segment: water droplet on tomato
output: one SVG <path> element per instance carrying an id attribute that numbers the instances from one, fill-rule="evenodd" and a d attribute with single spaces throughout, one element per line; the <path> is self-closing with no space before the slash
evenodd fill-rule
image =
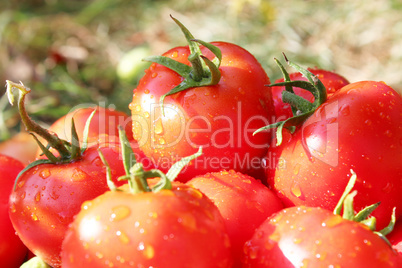
<path id="1" fill-rule="evenodd" d="M 81 169 L 77 167 L 75 169 L 74 167 L 73 173 L 71 177 L 72 177 L 73 181 L 81 181 L 85 180 L 88 176 L 87 173 L 86 173 Z"/>
<path id="2" fill-rule="evenodd" d="M 301 165 L 298 163 L 297 163 L 294 168 L 293 170 L 293 174 L 295 175 L 299 175 L 298 174 L 300 170 Z"/>
<path id="3" fill-rule="evenodd" d="M 384 132 L 385 136 L 390 137 L 392 137 L 393 134 L 392 133 L 390 130 L 387 130 Z"/>
<path id="4" fill-rule="evenodd" d="M 41 197 L 41 192 L 37 192 L 35 196 L 35 201 L 38 202 L 40 201 Z"/>
<path id="5" fill-rule="evenodd" d="M 131 211 L 129 207 L 122 205 L 121 206 L 117 206 L 112 208 L 112 213 L 110 217 L 110 221 L 119 221 L 124 219 L 128 217 L 131 213 Z"/>
<path id="6" fill-rule="evenodd" d="M 382 188 L 382 191 L 386 193 L 390 193 L 394 187 L 392 183 L 391 182 L 387 182 L 387 185 L 386 183 L 385 187 Z"/>
<path id="7" fill-rule="evenodd" d="M 154 130 L 155 134 L 161 135 L 162 133 L 163 135 L 163 131 L 164 131 L 161 119 L 159 119 L 155 122 L 155 126 Z"/>
<path id="8" fill-rule="evenodd" d="M 350 110 L 349 105 L 345 104 L 341 106 L 339 110 L 340 114 L 344 116 L 348 116 L 350 114 Z"/>
<path id="9" fill-rule="evenodd" d="M 120 242 L 124 244 L 128 244 L 130 241 L 129 237 L 125 233 L 121 231 L 117 231 L 116 234 L 118 237 Z"/>
<path id="10" fill-rule="evenodd" d="M 188 194 L 189 194 L 193 197 L 198 198 L 196 199 L 201 199 L 203 196 L 202 192 L 198 190 L 197 189 L 192 187 L 188 187 L 186 190 Z"/>
<path id="11" fill-rule="evenodd" d="M 250 259 L 256 259 L 258 255 L 258 249 L 253 247 L 249 247 L 251 248 L 248 248 L 248 255 Z"/>
<path id="12" fill-rule="evenodd" d="M 16 208 L 14 203 L 13 202 L 10 208 L 10 210 L 13 214 L 14 213 L 16 212 Z"/>
<path id="13" fill-rule="evenodd" d="M 97 258 L 102 259 L 103 258 L 103 254 L 99 252 L 96 252 L 95 255 Z"/>
<path id="14" fill-rule="evenodd" d="M 333 215 L 322 222 L 322 226 L 325 227 L 333 227 L 341 223 L 342 223 L 343 219 L 338 215 Z"/>
<path id="15" fill-rule="evenodd" d="M 36 214 L 35 213 L 31 213 L 31 217 L 33 221 L 38 221 L 39 220 Z"/>
<path id="16" fill-rule="evenodd" d="M 294 196 L 298 198 L 302 196 L 302 192 L 300 188 L 299 184 L 295 183 L 291 186 L 291 192 Z"/>
<path id="17" fill-rule="evenodd" d="M 19 187 L 17 188 L 22 188 L 24 186 L 25 182 L 26 181 L 19 181 L 17 185 Z"/>
<path id="18" fill-rule="evenodd" d="M 20 198 L 23 199 L 26 197 L 26 192 L 25 191 L 21 193 Z"/>
<path id="19" fill-rule="evenodd" d="M 43 179 L 47 179 L 50 175 L 51 174 L 50 171 L 51 170 L 45 169 L 41 171 L 40 170 L 39 176 Z"/>
<path id="20" fill-rule="evenodd" d="M 294 238 L 293 241 L 294 244 L 300 244 L 302 241 L 302 239 L 300 238 Z"/>
<path id="21" fill-rule="evenodd" d="M 371 126 L 372 125 L 372 121 L 369 119 L 368 119 L 364 122 L 367 126 Z"/>
<path id="22" fill-rule="evenodd" d="M 160 145 L 164 145 L 166 142 L 164 138 L 160 138 L 159 141 L 159 143 Z"/>

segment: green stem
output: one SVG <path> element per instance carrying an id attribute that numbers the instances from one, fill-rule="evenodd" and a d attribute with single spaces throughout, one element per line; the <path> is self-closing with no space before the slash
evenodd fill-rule
<path id="1" fill-rule="evenodd" d="M 50 146 L 58 151 L 63 158 L 67 158 L 71 156 L 71 153 L 64 144 L 64 141 L 57 137 L 57 135 L 51 133 L 47 130 L 43 128 L 31 119 L 28 115 L 25 106 L 25 96 L 32 91 L 25 87 L 22 83 L 18 84 L 8 80 L 6 81 L 7 87 L 7 92 L 9 100 L 12 105 L 14 104 L 14 96 L 12 92 L 13 89 L 17 89 L 19 92 L 18 106 L 21 119 L 25 126 L 28 131 L 37 134 L 46 140 Z"/>

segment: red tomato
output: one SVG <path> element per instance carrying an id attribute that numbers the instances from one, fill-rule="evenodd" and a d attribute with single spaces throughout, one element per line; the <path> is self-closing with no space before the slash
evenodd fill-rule
<path id="1" fill-rule="evenodd" d="M 332 210 L 338 201 L 348 180 L 350 169 L 354 170 L 358 177 L 355 188 L 359 193 L 355 201 L 356 209 L 360 210 L 364 207 L 373 203 L 381 202 L 381 206 L 372 214 L 377 218 L 379 230 L 389 223 L 393 207 L 402 208 L 402 200 L 400 196 L 402 185 L 400 181 L 402 177 L 402 145 L 401 141 L 402 125 L 402 97 L 384 82 L 362 81 L 347 85 L 337 92 L 317 109 L 299 128 L 292 136 L 287 134 L 280 146 L 272 145 L 267 157 L 267 173 L 268 183 L 278 194 L 287 206 L 301 205 L 310 206 L 318 206 Z M 402 209 L 396 209 L 396 216 L 397 220 L 402 214 Z"/>
<path id="2" fill-rule="evenodd" d="M 330 97 L 337 91 L 350 82 L 347 79 L 340 75 L 334 72 L 326 70 L 315 68 L 308 68 L 307 70 L 317 76 L 323 84 L 327 90 L 327 96 Z M 271 87 L 276 116 L 277 120 L 281 121 L 293 116 L 290 104 L 282 102 L 282 93 L 286 88 L 283 86 L 274 86 Z M 304 89 L 297 87 L 293 87 L 293 91 L 298 95 L 312 102 L 314 101 L 314 97 L 312 93 Z M 289 75 L 290 80 L 298 80 L 307 81 L 307 78 L 298 72 L 294 72 Z M 275 81 L 275 83 L 284 82 L 284 77 Z"/>
<path id="3" fill-rule="evenodd" d="M 87 120 L 95 108 L 97 110 L 91 120 L 88 135 L 88 141 L 89 145 L 98 143 L 99 135 L 106 134 L 104 137 L 118 136 L 118 127 L 122 126 L 125 130 L 130 140 L 132 140 L 132 125 L 130 116 L 120 111 L 112 109 L 107 109 L 99 106 L 91 107 L 86 106 L 82 108 L 76 108 L 60 118 L 49 127 L 48 130 L 58 135 L 59 138 L 71 142 L 71 120 L 74 119 L 74 122 L 78 136 L 78 140 L 82 143 L 84 130 Z M 39 149 L 38 155 L 42 153 Z"/>
<path id="4" fill-rule="evenodd" d="M 61 245 L 68 226 L 72 221 L 74 216 L 80 211 L 81 205 L 84 201 L 92 199 L 108 190 L 105 168 L 96 149 L 100 148 L 107 159 L 113 171 L 114 180 L 125 173 L 120 156 L 119 144 L 117 140 L 115 144 L 109 143 L 90 147 L 82 154 L 81 158 L 70 163 L 58 164 L 41 164 L 29 169 L 20 176 L 15 189 L 10 196 L 10 217 L 14 227 L 23 242 L 31 251 L 53 267 L 60 267 L 60 258 Z M 121 185 L 124 182 L 117 182 Z"/>
<path id="5" fill-rule="evenodd" d="M 266 153 L 271 137 L 268 132 L 253 136 L 253 131 L 273 121 L 274 112 L 271 93 L 265 86 L 270 80 L 258 61 L 246 50 L 236 45 L 223 42 L 212 42 L 222 53 L 222 59 L 219 69 L 221 73 L 221 78 L 218 84 L 211 86 L 194 87 L 166 97 L 164 101 L 164 116 L 159 105 L 160 97 L 182 82 L 183 78 L 174 71 L 159 64 L 153 63 L 142 78 L 134 91 L 133 100 L 130 106 L 132 112 L 133 128 L 134 137 L 147 157 L 153 160 L 159 169 L 167 171 L 173 163 L 185 156 L 194 154 L 201 145 L 204 153 L 187 167 L 177 179 L 184 182 L 197 175 L 224 169 L 231 169 L 258 177 L 262 159 Z M 188 57 L 190 53 L 189 47 L 175 47 L 162 55 L 183 63 L 189 65 Z M 211 60 L 215 57 L 211 51 L 201 46 L 202 54 Z"/>
<path id="6" fill-rule="evenodd" d="M 283 208 L 281 201 L 273 192 L 259 181 L 247 175 L 232 170 L 210 173 L 196 177 L 185 183 L 198 189 L 213 201 L 218 208 L 225 221 L 226 227 L 232 246 L 232 252 L 235 262 L 234 267 L 241 267 L 240 258 L 242 252 L 244 243 L 251 237 L 255 230 L 265 219 Z"/>
<path id="7" fill-rule="evenodd" d="M 62 263 L 62 268 L 99 267 L 211 267 L 231 267 L 230 243 L 222 217 L 214 204 L 198 190 L 183 184 L 173 183 L 172 190 L 162 190 L 158 192 L 149 192 L 134 194 L 127 192 L 111 191 L 83 204 L 80 212 L 69 229 L 63 242 Z"/>
<path id="8" fill-rule="evenodd" d="M 331 211 L 320 208 L 298 206 L 282 210 L 269 218 L 256 230 L 252 238 L 244 245 L 244 267 L 279 267 L 283 268 L 290 267 L 393 267 L 401 267 L 401 259 L 395 251 L 381 238 L 364 225 L 360 223 L 344 219 L 338 215 L 334 215 Z"/>
<path id="9" fill-rule="evenodd" d="M 0 190 L 0 262 L 3 267 L 19 267 L 23 262 L 28 252 L 28 250 L 16 234 L 9 217 L 8 204 L 8 200 L 14 184 L 15 179 L 20 171 L 25 167 L 20 161 L 8 156 L 0 154 L 0 175 L 1 173 L 0 182 L 1 185 Z"/>
<path id="10" fill-rule="evenodd" d="M 33 139 L 31 135 L 26 132 L 21 132 L 11 137 L 11 138 L 0 143 L 0 153 L 14 158 L 20 161 L 25 165 L 27 165 L 35 160 L 37 155 L 38 146 L 34 139 Z"/>

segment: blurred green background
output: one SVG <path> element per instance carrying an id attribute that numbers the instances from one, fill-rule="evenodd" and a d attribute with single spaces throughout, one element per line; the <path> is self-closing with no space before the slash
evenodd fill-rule
<path id="1" fill-rule="evenodd" d="M 400 92 L 402 91 L 402 0 L 382 0 L 374 1 L 358 0 L 350 1 L 224 0 L 217 1 L 203 0 L 64 0 L 2 0 L 0 4 L 0 80 L 21 81 L 33 90 L 28 99 L 27 108 L 32 117 L 46 126 L 81 103 L 95 103 L 115 108 L 129 113 L 128 105 L 131 100 L 132 91 L 146 66 L 140 59 L 146 56 L 160 54 L 174 46 L 186 44 L 184 36 L 169 16 L 171 14 L 178 19 L 198 38 L 207 41 L 225 41 L 238 44 L 253 53 L 266 70 L 272 81 L 280 77 L 280 71 L 273 61 L 274 56 L 282 60 L 281 52 L 285 52 L 289 59 L 306 67 L 318 67 L 338 72 L 352 82 L 362 80 L 382 80 Z M 0 101 L 0 139 L 7 139 L 21 128 L 16 108 L 9 105 L 4 94 L 5 88 L 0 88 L 2 97 Z"/>

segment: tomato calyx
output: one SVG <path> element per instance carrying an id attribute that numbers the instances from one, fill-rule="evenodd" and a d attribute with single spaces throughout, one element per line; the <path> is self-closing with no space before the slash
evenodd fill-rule
<path id="1" fill-rule="evenodd" d="M 190 156 L 182 158 L 177 162 L 173 164 L 166 174 L 158 169 L 144 170 L 142 163 L 136 161 L 135 155 L 125 133 L 123 128 L 119 126 L 119 137 L 122 149 L 122 154 L 123 164 L 126 174 L 118 178 L 119 181 L 125 180 L 128 182 L 129 192 L 135 194 L 145 192 L 157 192 L 161 190 L 170 190 L 172 187 L 172 183 L 185 166 L 189 164 L 193 160 L 202 155 L 202 147 L 199 148 L 198 152 Z M 98 151 L 100 157 L 106 168 L 107 172 L 106 176 L 108 186 L 111 191 L 122 191 L 121 188 L 116 187 L 111 178 L 111 170 L 100 149 Z M 152 178 L 159 178 L 159 180 L 154 186 L 150 186 L 147 179 L 151 179 Z"/>
<path id="2" fill-rule="evenodd" d="M 15 100 L 14 98 L 13 89 L 17 89 L 19 94 L 18 103 L 18 107 L 21 119 L 29 134 L 31 134 L 46 157 L 45 159 L 39 159 L 28 164 L 18 175 L 15 181 L 16 182 L 23 173 L 29 169 L 41 164 L 54 164 L 69 163 L 80 159 L 83 153 L 87 149 L 88 143 L 88 134 L 90 122 L 96 111 L 95 109 L 89 117 L 86 123 L 83 135 L 84 139 L 82 147 L 80 146 L 77 132 L 75 128 L 74 120 L 72 118 L 71 138 L 72 136 L 71 142 L 61 139 L 55 134 L 42 127 L 31 119 L 28 114 L 25 107 L 25 96 L 30 93 L 32 90 L 24 86 L 22 82 L 16 83 L 6 79 L 6 93 L 11 105 L 14 105 Z M 37 136 L 37 135 L 43 138 L 47 143 L 47 147 L 42 143 Z M 50 151 L 50 147 L 56 150 L 58 154 L 58 157 Z"/>
<path id="3" fill-rule="evenodd" d="M 277 127 L 276 135 L 277 139 L 277 147 L 282 143 L 282 134 L 283 128 L 289 129 L 292 134 L 296 129 L 300 125 L 306 120 L 317 110 L 317 108 L 327 100 L 327 91 L 325 87 L 318 77 L 306 69 L 288 60 L 288 59 L 284 53 L 283 55 L 287 64 L 295 69 L 308 79 L 308 81 L 296 80 L 291 81 L 289 74 L 281 63 L 276 58 L 274 59 L 281 70 L 284 77 L 284 82 L 269 84 L 268 87 L 279 86 L 285 86 L 285 89 L 282 93 L 282 101 L 291 105 L 293 115 L 294 116 L 283 121 L 278 122 L 263 127 L 256 130 L 253 134 L 254 135 L 262 131 Z M 298 95 L 293 91 L 293 87 L 298 87 L 307 90 L 313 94 L 314 100 L 312 103 Z"/>
<path id="4" fill-rule="evenodd" d="M 347 185 L 344 192 L 338 202 L 333 212 L 336 215 L 341 215 L 342 207 L 343 209 L 342 219 L 343 218 L 347 220 L 358 222 L 365 225 L 372 231 L 379 236 L 390 245 L 390 244 L 386 237 L 393 229 L 395 225 L 396 220 L 394 207 L 389 224 L 384 228 L 382 230 L 376 231 L 376 218 L 369 215 L 380 205 L 380 202 L 367 206 L 360 211 L 355 214 L 353 203 L 354 198 L 357 194 L 356 190 L 352 191 L 352 190 L 357 179 L 356 173 L 351 169 L 351 176 Z"/>
<path id="5" fill-rule="evenodd" d="M 185 36 L 189 45 L 189 48 L 191 53 L 188 58 L 191 64 L 191 66 L 176 61 L 168 57 L 162 56 L 151 56 L 144 59 L 146 61 L 153 62 L 164 66 L 174 71 L 184 78 L 182 82 L 167 93 L 160 97 L 160 101 L 162 108 L 165 97 L 193 87 L 210 86 L 218 84 L 221 77 L 221 73 L 219 69 L 222 58 L 222 54 L 220 49 L 212 44 L 195 38 L 183 24 L 172 16 L 170 16 L 180 28 Z M 212 61 L 203 55 L 202 55 L 201 50 L 199 45 L 203 45 L 213 53 L 215 57 Z"/>

